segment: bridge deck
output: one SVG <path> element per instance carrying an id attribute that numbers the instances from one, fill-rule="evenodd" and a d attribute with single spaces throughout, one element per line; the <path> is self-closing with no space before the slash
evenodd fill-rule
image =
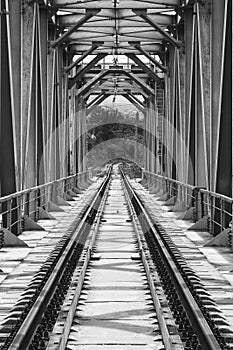
<path id="1" fill-rule="evenodd" d="M 44 230 L 25 231 L 18 237 L 27 244 L 27 246 L 11 247 L 5 247 L 0 250 L 0 323 L 16 302 L 27 285 L 31 280 L 33 276 L 40 268 L 61 237 L 63 236 L 75 218 L 80 212 L 84 205 L 93 194 L 98 186 L 99 182 L 96 182 L 87 189 L 72 201 L 67 202 L 67 205 L 60 206 L 60 211 L 52 211 L 48 212 L 55 218 L 51 220 L 39 220 L 38 223 Z"/>
<path id="2" fill-rule="evenodd" d="M 148 190 L 141 186 L 138 182 L 132 181 L 137 192 L 143 201 L 145 206 L 149 211 L 152 217 L 163 226 L 179 249 L 191 268 L 195 271 L 208 291 L 212 296 L 223 313 L 231 326 L 230 328 L 233 330 L 233 307 L 232 303 L 233 297 L 233 258 L 232 249 L 225 247 L 218 247 L 204 246 L 213 237 L 210 233 L 203 231 L 187 230 L 193 225 L 193 221 L 177 219 L 182 213 L 171 211 L 172 207 L 164 204 L 164 201 L 160 201 L 156 195 L 150 194 Z"/>
<path id="3" fill-rule="evenodd" d="M 233 296 L 233 256 L 230 248 L 204 246 L 212 236 L 206 232 L 187 230 L 193 223 L 189 221 L 177 220 L 179 214 L 168 210 L 172 208 L 167 206 L 155 196 L 151 194 L 136 181 L 132 180 L 131 182 L 153 218 L 163 226 L 179 249 L 190 266 L 201 279 L 207 290 L 216 302 L 229 324 L 229 329 L 233 330 L 233 308 L 232 304 Z M 92 316 L 99 322 L 98 314 L 114 314 L 114 308 L 124 314 L 124 303 L 129 303 L 134 294 L 133 289 L 137 289 L 138 283 L 143 281 L 143 275 L 140 275 L 140 267 L 131 259 L 133 250 L 125 250 L 126 243 L 133 247 L 134 243 L 133 237 L 127 237 L 123 240 L 121 235 L 122 221 L 126 220 L 126 213 L 123 209 L 116 218 L 111 212 L 119 210 L 118 205 L 109 201 L 107 205 L 108 209 L 105 213 L 105 219 L 110 221 L 110 226 L 105 227 L 97 244 L 97 254 L 101 256 L 101 261 L 91 261 L 93 269 L 90 276 L 91 280 L 94 284 L 89 291 L 89 295 L 83 315 L 88 319 Z M 58 241 L 65 233 L 74 219 L 80 212 L 84 204 L 93 194 L 99 185 L 98 180 L 67 205 L 61 208 L 65 211 L 50 212 L 56 220 L 40 220 L 39 224 L 46 230 L 42 231 L 25 231 L 20 237 L 29 247 L 5 248 L 0 250 L 1 271 L 0 275 L 0 290 L 1 294 L 0 305 L 0 323 L 5 318 L 22 293 L 26 286 L 38 270 Z M 136 310 L 140 308 L 145 311 L 146 319 L 149 317 L 145 296 L 142 309 L 140 304 L 143 291 L 139 291 L 138 300 L 132 301 L 128 306 Z M 110 277 L 114 279 L 114 285 L 119 278 L 119 291 L 113 295 L 111 291 L 111 285 L 104 282 Z M 101 294 L 109 295 L 108 304 L 100 304 L 100 300 L 94 305 L 92 298 L 97 293 L 101 299 Z M 116 186 L 112 189 L 114 200 L 118 198 L 122 209 L 121 190 Z M 118 337 L 119 333 L 113 334 L 109 331 L 105 334 L 107 339 Z M 72 339 L 69 348 L 73 349 L 73 345 L 78 343 Z M 97 345 L 98 334 L 96 334 L 96 338 L 91 340 Z M 123 227 L 127 226 L 130 234 L 130 224 L 124 223 Z M 134 321 L 141 320 L 139 312 Z M 108 269 L 104 269 L 104 262 L 108 262 Z M 123 298 L 122 295 L 122 283 L 125 289 Z M 90 328 L 95 328 L 94 320 Z M 145 326 L 147 328 L 147 320 L 144 320 Z M 101 305 L 99 312 L 95 310 Z M 117 234 L 120 240 L 114 238 Z M 139 277 L 140 281 L 135 279 L 135 276 Z M 109 322 L 104 319 L 100 322 Z M 84 291 L 83 298 L 86 299 Z M 125 268 L 126 264 L 129 271 Z M 219 321 L 221 325 L 221 316 Z M 125 323 L 125 319 L 121 326 Z"/>

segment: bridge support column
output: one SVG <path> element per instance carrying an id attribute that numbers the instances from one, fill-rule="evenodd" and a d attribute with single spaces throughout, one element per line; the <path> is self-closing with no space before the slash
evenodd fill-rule
<path id="1" fill-rule="evenodd" d="M 13 114 L 11 96 L 11 77 L 10 70 L 11 66 L 10 61 L 11 53 L 9 43 L 7 19 L 6 2 L 1 0 L 0 32 L 0 69 L 0 147 L 1 189 L 1 195 L 3 196 L 16 191 L 15 161 L 14 154 L 14 149 Z"/>

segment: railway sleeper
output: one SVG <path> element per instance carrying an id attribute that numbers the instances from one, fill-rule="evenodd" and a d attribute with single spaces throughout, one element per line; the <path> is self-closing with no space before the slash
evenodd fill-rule
<path id="1" fill-rule="evenodd" d="M 201 309 L 205 307 L 205 303 L 208 293 L 205 294 L 205 288 L 201 284 L 200 279 L 196 276 L 194 271 L 185 263 L 185 260 L 182 255 L 166 232 L 162 225 L 156 222 L 153 226 L 168 250 L 173 257 L 175 263 L 187 284 L 187 286 L 200 308 Z M 183 322 L 188 326 L 195 339 L 199 335 L 194 333 L 191 325 L 186 322 L 189 322 L 187 315 L 183 313 L 181 318 L 180 315 L 177 311 L 176 303 L 174 303 L 174 296 L 177 300 L 177 295 L 165 267 L 162 262 L 162 257 L 156 247 L 157 243 L 151 228 L 144 234 L 146 238 L 148 246 L 151 252 L 152 259 L 157 266 L 158 272 L 160 276 L 171 307 L 174 311 L 173 315 L 176 319 L 177 324 L 179 324 L 179 328 L 183 331 Z M 223 320 L 219 315 L 221 312 L 220 309 L 218 313 L 206 314 L 202 313 L 213 332 L 219 344 L 221 349 L 230 349 L 223 334 L 218 326 L 220 319 Z M 140 200 L 138 204 L 135 196 L 127 183 L 126 187 L 130 194 L 134 207 L 137 207 L 137 212 L 142 214 L 143 209 L 139 209 Z M 195 348 L 201 344 L 194 344 L 188 339 L 185 344 L 185 348 L 195 345 Z M 145 219 L 141 219 L 143 226 L 146 228 Z M 212 298 L 208 297 L 208 302 Z"/>

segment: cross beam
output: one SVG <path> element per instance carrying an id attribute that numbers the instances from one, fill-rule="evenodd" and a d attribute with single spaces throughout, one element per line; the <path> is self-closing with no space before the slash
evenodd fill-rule
<path id="1" fill-rule="evenodd" d="M 142 54 L 146 57 L 155 65 L 159 68 L 165 73 L 169 72 L 168 71 L 168 67 L 167 67 L 163 65 L 150 55 L 147 51 L 143 49 L 139 43 L 131 42 L 129 42 L 129 44 L 139 51 Z"/>
<path id="2" fill-rule="evenodd" d="M 181 46 L 182 44 L 183 43 L 177 40 L 165 31 L 149 17 L 148 16 L 146 10 L 138 9 L 133 9 L 133 12 L 137 15 L 141 17 L 144 21 L 150 25 L 157 31 L 161 34 L 162 34 L 165 39 L 173 45 L 177 47 L 179 49 Z"/>
<path id="3" fill-rule="evenodd" d="M 75 31 L 84 24 L 92 17 L 96 15 L 100 10 L 101 9 L 89 9 L 91 10 L 87 10 L 85 15 L 74 25 L 66 32 L 60 37 L 57 39 L 51 42 L 50 45 L 53 48 L 55 48 L 60 45 Z"/>
<path id="4" fill-rule="evenodd" d="M 149 97 L 148 92 L 147 94 L 144 90 L 140 89 L 141 90 L 138 90 L 140 94 L 146 99 Z M 138 89 L 138 86 L 133 82 L 132 86 L 137 88 Z M 127 91 L 127 89 L 123 89 L 126 91 Z"/>
<path id="5" fill-rule="evenodd" d="M 153 95 L 155 94 L 154 90 L 141 79 L 136 76 L 136 75 L 129 71 L 121 69 L 117 68 L 119 69 L 113 68 L 115 69 L 104 70 L 102 71 L 97 75 L 93 78 L 81 88 L 79 89 L 77 95 L 75 96 L 79 96 L 85 94 L 91 87 L 92 86 L 99 81 L 105 76 L 114 73 L 114 74 L 118 74 L 120 73 L 125 75 L 135 82 L 138 85 L 144 90 L 146 91 L 148 95 Z"/>
<path id="6" fill-rule="evenodd" d="M 143 80 L 139 78 L 133 73 L 128 71 L 124 71 L 125 76 L 126 75 L 134 81 L 138 85 L 150 95 L 154 95 L 154 90 L 146 84 Z"/>
<path id="7" fill-rule="evenodd" d="M 102 92 L 103 93 L 98 94 L 93 100 L 86 105 L 87 108 L 91 107 L 94 103 L 94 106 L 96 102 L 104 96 L 106 95 L 106 94 Z"/>
<path id="8" fill-rule="evenodd" d="M 104 70 L 102 71 L 98 74 L 92 78 L 92 79 L 79 89 L 76 96 L 78 97 L 79 96 L 83 95 L 95 84 L 105 76 L 109 73 L 108 72 L 107 70 Z"/>
<path id="9" fill-rule="evenodd" d="M 108 94 L 104 94 L 103 96 L 86 110 L 87 111 L 86 115 L 90 114 L 93 110 L 95 106 L 99 105 L 101 103 L 108 97 L 110 96 Z"/>
<path id="10" fill-rule="evenodd" d="M 107 56 L 107 53 L 99 53 L 101 54 L 97 54 L 97 56 L 83 68 L 77 72 L 77 73 L 74 78 L 69 78 L 69 88 L 73 88 L 71 87 L 79 80 L 98 62 L 102 59 Z"/>
<path id="11" fill-rule="evenodd" d="M 136 102 L 140 105 L 142 106 L 140 107 L 144 107 L 144 105 L 142 101 L 139 100 L 141 99 L 138 99 L 131 91 L 130 94 Z"/>
<path id="12" fill-rule="evenodd" d="M 80 56 L 82 57 L 80 57 L 75 61 L 67 67 L 65 67 L 64 71 L 67 73 L 73 68 L 78 65 L 81 61 L 93 52 L 100 44 L 100 41 L 99 43 L 95 42 L 97 43 L 93 43 L 91 47 Z M 103 43 L 102 41 L 101 44 Z"/>
<path id="13" fill-rule="evenodd" d="M 134 54 L 132 53 L 126 53 L 125 55 L 136 63 L 140 67 L 151 77 L 156 81 L 159 83 L 161 83 L 163 80 L 143 62 Z"/>
<path id="14" fill-rule="evenodd" d="M 102 102 L 110 95 L 106 94 L 102 94 L 102 96 L 96 101 L 94 101 L 96 102 L 92 104 L 91 107 L 93 107 L 100 104 Z"/>
<path id="15" fill-rule="evenodd" d="M 145 109 L 139 104 L 136 102 L 131 94 L 120 94 L 125 98 L 131 103 L 139 110 L 144 114 L 145 113 Z"/>

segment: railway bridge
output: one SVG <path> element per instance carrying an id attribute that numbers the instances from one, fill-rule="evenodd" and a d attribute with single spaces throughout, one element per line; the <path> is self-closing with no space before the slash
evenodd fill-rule
<path id="1" fill-rule="evenodd" d="M 138 350 L 150 349 L 183 350 L 208 350 L 233 349 L 232 158 L 232 0 L 1 0 L 0 27 L 0 222 L 0 349 L 27 349 Z M 110 145 L 115 152 L 108 151 Z M 104 119 L 105 114 L 112 117 Z"/>

